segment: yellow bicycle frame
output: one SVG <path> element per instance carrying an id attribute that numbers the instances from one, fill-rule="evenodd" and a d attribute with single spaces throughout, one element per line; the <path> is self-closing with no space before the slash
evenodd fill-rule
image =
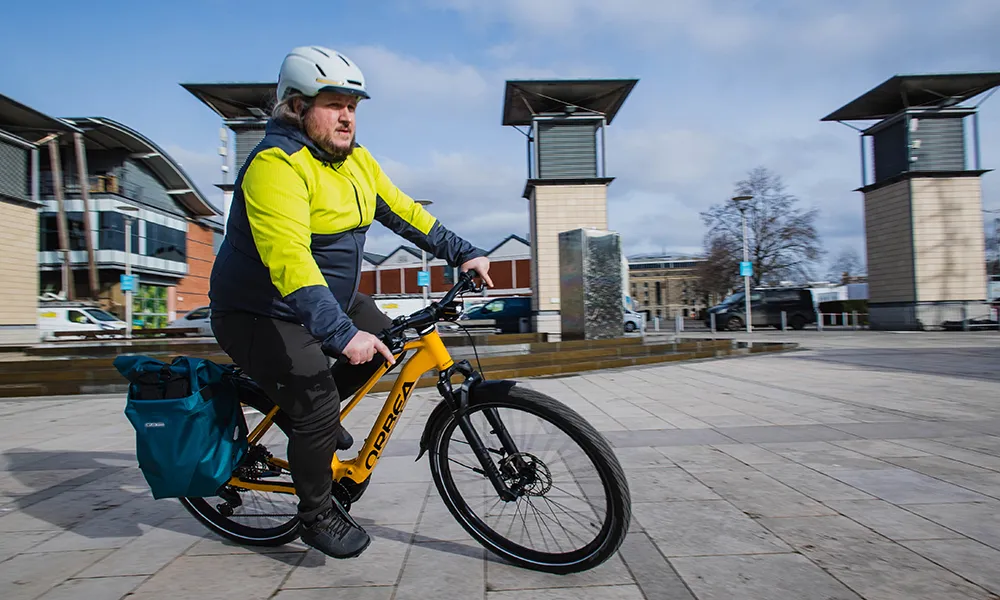
<path id="1" fill-rule="evenodd" d="M 414 350 L 414 354 L 403 366 L 383 407 L 358 455 L 353 459 L 342 461 L 335 455 L 332 462 L 333 480 L 338 481 L 345 477 L 359 484 L 365 482 L 377 464 L 396 425 L 415 384 L 422 375 L 434 367 L 442 371 L 452 366 L 454 362 L 435 328 L 428 333 L 406 343 L 397 358 L 404 352 Z M 355 394 L 349 403 L 341 409 L 341 419 L 345 418 L 388 370 L 390 366 L 385 362 Z M 291 484 L 255 482 L 233 477 L 229 483 L 237 488 L 284 493 L 295 493 Z M 274 407 L 247 437 L 251 445 L 257 442 L 271 425 L 278 408 Z M 271 457 L 268 462 L 288 470 L 287 461 Z"/>

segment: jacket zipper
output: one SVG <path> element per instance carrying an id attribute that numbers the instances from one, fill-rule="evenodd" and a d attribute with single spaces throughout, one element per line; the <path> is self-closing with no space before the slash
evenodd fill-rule
<path id="1" fill-rule="evenodd" d="M 361 266 L 363 255 L 363 251 L 357 240 L 357 236 L 351 232 L 351 236 L 354 240 L 357 258 L 355 266 L 354 283 L 350 299 L 348 305 L 348 309 L 353 306 L 360 282 L 361 270 Z M 356 186 L 352 178 L 348 176 L 347 178 L 351 184 L 354 193 L 359 215 L 359 222 L 358 227 L 360 228 L 363 223 L 363 211 L 361 206 L 360 197 Z"/>
<path id="2" fill-rule="evenodd" d="M 358 227 L 361 227 L 363 223 L 363 213 L 358 192 L 358 191 L 353 181 L 349 178 L 354 192 L 359 214 L 359 222 Z"/>

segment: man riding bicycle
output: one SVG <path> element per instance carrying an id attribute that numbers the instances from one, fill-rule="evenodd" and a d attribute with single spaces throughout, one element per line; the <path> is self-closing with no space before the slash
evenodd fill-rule
<path id="1" fill-rule="evenodd" d="M 362 72 L 351 60 L 334 50 L 315 46 L 295 48 L 284 58 L 279 75 L 276 102 L 263 139 L 243 165 L 237 177 L 226 234 L 211 272 L 210 291 L 213 331 L 222 349 L 252 378 L 259 383 L 293 423 L 287 451 L 305 543 L 336 559 L 354 557 L 365 551 L 371 539 L 331 495 L 333 452 L 350 448 L 354 441 L 340 423 L 340 402 L 354 393 L 386 361 L 394 363 L 393 355 L 374 334 L 392 324 L 369 297 L 358 291 L 366 232 L 374 219 L 419 247 L 465 271 L 474 270 L 492 287 L 486 253 L 454 234 L 392 183 L 368 150 L 355 142 L 355 110 L 360 100 L 369 98 Z M 350 364 L 335 379 L 329 367 L 328 355 Z"/>

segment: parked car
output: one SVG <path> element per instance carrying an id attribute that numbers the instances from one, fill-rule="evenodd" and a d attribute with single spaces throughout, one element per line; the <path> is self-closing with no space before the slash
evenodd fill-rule
<path id="1" fill-rule="evenodd" d="M 80 303 L 67 302 L 49 305 L 45 304 L 38 307 L 38 323 L 40 334 L 42 340 L 53 339 L 56 332 L 95 331 L 106 331 L 110 333 L 121 331 L 123 336 L 126 325 L 124 321 L 98 307 Z"/>
<path id="2" fill-rule="evenodd" d="M 211 316 L 211 312 L 209 306 L 204 306 L 195 309 L 169 323 L 167 328 L 198 328 L 198 333 L 192 335 L 214 337 L 214 333 L 212 332 L 210 320 Z"/>
<path id="3" fill-rule="evenodd" d="M 513 297 L 511 298 L 498 298 L 466 311 L 460 319 L 461 321 L 470 320 L 493 320 L 501 333 L 517 333 L 522 332 L 522 324 L 526 324 L 530 329 L 531 305 L 531 297 Z"/>
<path id="4" fill-rule="evenodd" d="M 786 313 L 787 327 L 798 330 L 803 329 L 807 324 L 816 323 L 816 314 L 812 294 L 808 288 L 765 288 L 751 291 L 752 327 L 761 327 L 772 326 L 780 329 L 782 325 L 782 312 Z M 705 325 L 711 327 L 711 315 L 715 315 L 716 329 L 735 331 L 745 328 L 745 293 L 739 292 L 728 297 L 720 304 L 711 308 L 705 313 Z"/>
<path id="5" fill-rule="evenodd" d="M 624 330 L 628 332 L 642 331 L 644 327 L 645 319 L 643 314 L 628 309 L 624 309 Z"/>

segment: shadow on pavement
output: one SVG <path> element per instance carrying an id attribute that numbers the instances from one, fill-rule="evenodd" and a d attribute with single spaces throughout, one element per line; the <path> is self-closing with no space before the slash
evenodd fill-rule
<path id="1" fill-rule="evenodd" d="M 176 499 L 153 499 L 132 453 L 91 451 L 46 451 L 19 449 L 1 453 L 5 466 L 2 471 L 6 477 L 28 488 L 41 488 L 13 498 L 4 508 L 3 517 L 12 517 L 18 513 L 47 523 L 62 531 L 69 531 L 87 538 L 138 538 L 152 528 L 191 534 L 192 528 L 187 518 L 202 530 L 203 538 L 217 540 L 228 546 L 243 548 L 287 562 L 290 558 L 280 555 L 280 548 L 262 548 L 240 545 L 225 539 L 199 524 Z M 54 479 L 51 472 L 80 470 L 80 474 Z M 287 552 L 302 552 L 298 548 Z M 35 527 L 29 523 L 22 527 Z M 0 520 L 0 530 L 5 530 Z"/>
<path id="2" fill-rule="evenodd" d="M 381 538 L 409 544 L 419 544 L 423 547 L 433 549 L 443 553 L 475 558 L 480 558 L 483 550 L 481 546 L 462 542 L 441 540 L 407 531 L 396 529 L 390 526 L 376 524 L 372 521 L 367 519 L 357 519 L 358 523 L 374 538 Z"/>
<path id="3" fill-rule="evenodd" d="M 17 497 L 1 508 L 7 509 L 0 516 L 12 516 L 17 512 L 47 523 L 62 531 L 71 531 L 87 538 L 138 538 L 152 528 L 162 529 L 189 534 L 192 528 L 187 518 L 202 528 L 204 538 L 217 540 L 229 547 L 242 548 L 291 564 L 297 564 L 300 559 L 284 553 L 280 547 L 264 547 L 244 546 L 223 538 L 203 527 L 174 499 L 153 499 L 137 466 L 134 454 L 122 452 L 82 451 L 48 451 L 20 449 L 3 452 L 4 474 L 26 488 L 40 488 Z M 420 545 L 448 554 L 477 557 L 482 550 L 480 546 L 440 540 L 378 524 L 366 519 L 358 520 L 373 537 Z M 53 478 L 53 471 L 77 471 L 81 474 Z M 288 548 L 288 553 L 300 553 L 301 548 Z"/>

